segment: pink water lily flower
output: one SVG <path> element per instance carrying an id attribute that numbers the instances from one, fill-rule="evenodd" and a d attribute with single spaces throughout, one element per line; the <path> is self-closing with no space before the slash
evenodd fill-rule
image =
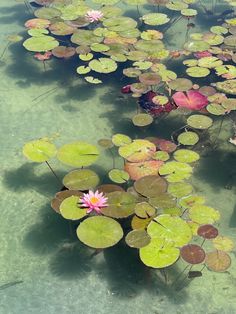
<path id="1" fill-rule="evenodd" d="M 100 20 L 103 16 L 103 13 L 101 11 L 97 10 L 91 10 L 87 11 L 87 12 L 85 16 L 90 22 L 96 22 Z"/>
<path id="2" fill-rule="evenodd" d="M 205 58 L 203 57 L 208 57 L 212 56 L 212 53 L 211 53 L 207 51 L 202 51 L 194 53 L 194 56 L 198 59 Z"/>
<path id="3" fill-rule="evenodd" d="M 50 59 L 52 55 L 52 52 L 50 51 L 45 52 L 44 54 L 38 53 L 34 54 L 34 57 L 40 61 L 44 61 Z"/>
<path id="4" fill-rule="evenodd" d="M 92 191 L 90 189 L 88 193 L 84 193 L 83 196 L 80 200 L 81 203 L 83 203 L 79 206 L 84 207 L 88 208 L 87 209 L 87 213 L 91 213 L 93 211 L 97 211 L 95 212 L 100 213 L 102 207 L 106 207 L 108 206 L 107 201 L 107 199 L 102 192 L 100 194 L 99 191 L 97 191 L 95 193 Z"/>
<path id="5" fill-rule="evenodd" d="M 202 94 L 198 91 L 194 90 L 190 90 L 186 92 L 176 92 L 172 97 L 175 103 L 178 107 L 183 107 L 187 108 L 191 110 L 200 110 L 204 108 L 208 104 L 208 100 L 206 96 Z"/>

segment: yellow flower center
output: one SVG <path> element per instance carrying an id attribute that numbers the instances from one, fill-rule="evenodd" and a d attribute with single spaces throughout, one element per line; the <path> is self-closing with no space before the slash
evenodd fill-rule
<path id="1" fill-rule="evenodd" d="M 99 201 L 98 198 L 93 196 L 92 198 L 91 196 L 90 202 L 94 205 Z"/>

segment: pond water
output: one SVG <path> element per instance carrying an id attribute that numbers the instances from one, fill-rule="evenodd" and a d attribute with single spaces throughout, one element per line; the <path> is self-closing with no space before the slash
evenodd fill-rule
<path id="1" fill-rule="evenodd" d="M 136 255 L 135 250 L 126 249 L 122 245 L 109 249 L 91 259 L 91 252 L 78 242 L 74 230 L 70 230 L 68 223 L 51 209 L 50 202 L 53 196 L 61 187 L 44 164 L 36 164 L 27 161 L 22 154 L 22 147 L 27 141 L 46 136 L 54 137 L 58 146 L 79 139 L 96 144 L 99 139 L 108 138 L 117 132 L 127 134 L 132 137 L 161 136 L 169 139 L 171 132 L 183 125 L 184 118 L 174 113 L 161 121 L 156 121 L 149 129 L 138 130 L 130 121 L 136 109 L 135 100 L 120 93 L 120 88 L 129 81 L 121 78 L 121 72 L 108 77 L 100 86 L 89 85 L 75 73 L 76 58 L 63 61 L 55 58 L 46 62 L 46 69 L 25 50 L 20 42 L 10 45 L 0 60 L 1 146 L 0 154 L 1 170 L 0 269 L 0 313 L 4 314 L 35 313 L 39 314 L 96 313 L 106 314 L 111 313 L 146 313 L 150 314 L 189 313 L 227 314 L 236 312 L 236 271 L 235 250 L 231 254 L 232 266 L 225 273 L 215 273 L 205 269 L 202 278 L 197 278 L 182 289 L 176 290 L 162 283 L 159 277 L 159 271 L 148 272 Z M 208 142 L 203 142 L 202 152 L 200 161 L 196 166 L 191 181 L 197 193 L 206 197 L 208 205 L 218 209 L 222 216 L 219 227 L 221 233 L 236 240 L 235 182 L 230 179 L 235 163 L 235 147 L 227 141 L 233 132 L 230 120 L 224 119 L 220 134 L 219 129 L 221 118 L 217 118 L 211 133 L 215 138 L 215 148 L 210 147 Z M 31 17 L 24 4 L 11 0 L 0 0 L 0 28 L 1 50 L 5 49 L 7 35 L 18 33 L 26 37 L 24 22 Z M 181 46 L 185 39 L 184 22 L 180 22 L 168 32 L 168 46 L 173 48 Z M 110 155 L 104 152 L 95 168 L 101 174 L 112 167 Z M 196 19 L 196 32 L 205 30 L 215 23 L 201 13 Z M 68 169 L 55 161 L 51 164 L 62 179 Z M 226 2 L 217 1 L 216 16 L 229 7 Z M 124 6 L 129 14 L 135 16 L 136 8 Z M 224 188 L 230 182 L 230 189 Z M 149 11 L 144 7 L 143 12 Z"/>

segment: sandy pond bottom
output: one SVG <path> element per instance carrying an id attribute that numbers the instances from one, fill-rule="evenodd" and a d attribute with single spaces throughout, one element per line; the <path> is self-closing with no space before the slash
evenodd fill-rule
<path id="1" fill-rule="evenodd" d="M 5 52 L 0 65 L 1 142 L 0 149 L 1 176 L 0 263 L 0 314 L 36 313 L 41 314 L 93 313 L 112 314 L 127 313 L 150 314 L 189 313 L 226 314 L 236 313 L 236 264 L 234 252 L 231 254 L 232 266 L 226 273 L 218 274 L 205 270 L 203 277 L 192 281 L 186 288 L 177 291 L 160 283 L 156 272 L 150 274 L 139 261 L 134 251 L 126 249 L 122 246 L 110 249 L 90 259 L 90 251 L 81 246 L 69 229 L 68 223 L 50 209 L 50 200 L 55 192 L 61 188 L 48 171 L 45 166 L 28 163 L 21 154 L 22 145 L 32 139 L 45 136 L 54 136 L 58 145 L 78 139 L 85 140 L 95 144 L 99 138 L 108 137 L 117 132 L 122 132 L 135 137 L 138 133 L 129 120 L 135 108 L 134 102 L 120 97 L 119 89 L 123 82 L 116 83 L 116 77 L 100 87 L 88 86 L 74 75 L 74 61 L 59 62 L 54 60 L 47 63 L 47 72 L 43 71 L 42 65 L 25 52 L 19 44 L 14 44 Z M 228 190 L 224 188 L 232 171 L 235 155 L 232 145 L 226 142 L 231 132 L 229 125 L 225 121 L 216 150 L 204 153 L 192 179 L 196 192 L 206 196 L 208 205 L 220 210 L 222 217 L 220 232 L 235 239 L 236 223 L 235 188 Z M 23 32 L 23 23 L 28 17 L 23 6 L 14 1 L 1 0 L 0 8 L 1 50 L 3 48 L 6 34 Z M 170 130 L 165 128 L 165 121 L 138 135 L 144 137 L 152 134 L 169 136 Z M 99 173 L 112 167 L 110 157 L 104 153 L 100 159 L 97 169 Z M 172 129 L 183 124 L 173 115 L 168 122 Z M 64 168 L 59 164 L 53 164 L 61 178 L 68 169 Z"/>

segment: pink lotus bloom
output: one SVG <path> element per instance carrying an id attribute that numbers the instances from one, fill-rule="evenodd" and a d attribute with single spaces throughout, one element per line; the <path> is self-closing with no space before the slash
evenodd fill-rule
<path id="1" fill-rule="evenodd" d="M 202 52 L 198 52 L 194 53 L 194 56 L 198 59 L 204 58 L 205 57 L 209 57 L 213 55 L 209 52 L 207 51 L 200 51 Z"/>
<path id="2" fill-rule="evenodd" d="M 103 16 L 103 13 L 101 11 L 97 10 L 91 10 L 87 11 L 87 12 L 85 16 L 90 22 L 96 22 L 100 20 Z"/>
<path id="3" fill-rule="evenodd" d="M 107 199 L 102 192 L 100 194 L 97 190 L 95 193 L 93 191 L 89 190 L 89 193 L 84 193 L 83 197 L 80 199 L 81 205 L 81 207 L 86 207 L 87 209 L 87 213 L 89 213 L 93 211 L 93 210 L 97 212 L 99 214 L 102 207 L 106 207 L 108 206 L 107 201 Z"/>
<path id="4" fill-rule="evenodd" d="M 208 103 L 208 100 L 206 96 L 202 94 L 198 91 L 194 90 L 190 90 L 185 93 L 186 92 L 176 92 L 172 97 L 175 103 L 178 107 L 183 107 L 187 108 L 191 110 L 200 110 L 205 107 Z"/>
<path id="5" fill-rule="evenodd" d="M 50 51 L 48 51 L 44 53 L 45 54 L 37 53 L 33 56 L 40 61 L 44 61 L 50 59 L 52 55 L 52 52 Z"/>

